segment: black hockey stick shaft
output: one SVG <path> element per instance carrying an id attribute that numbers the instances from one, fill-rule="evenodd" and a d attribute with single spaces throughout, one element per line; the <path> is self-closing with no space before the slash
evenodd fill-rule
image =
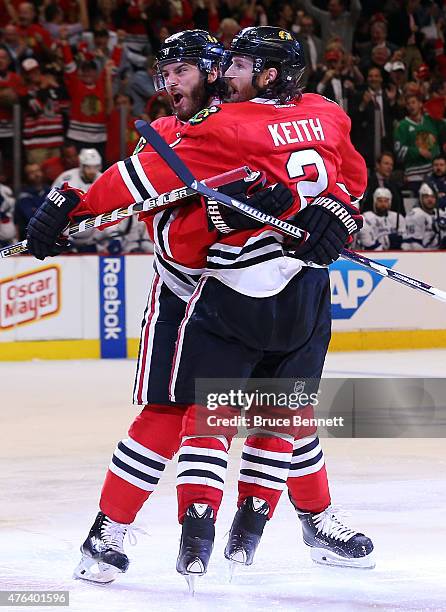
<path id="1" fill-rule="evenodd" d="M 138 131 L 169 166 L 172 170 L 185 185 L 193 189 L 201 195 L 215 200 L 227 207 L 242 213 L 251 218 L 262 223 L 270 225 L 285 232 L 293 237 L 302 238 L 306 236 L 305 232 L 287 222 L 280 220 L 273 216 L 262 212 L 245 203 L 241 202 L 222 193 L 217 192 L 195 178 L 188 168 L 175 152 L 160 135 L 159 133 L 146 122 L 142 120 L 137 120 L 134 125 Z"/>
<path id="2" fill-rule="evenodd" d="M 138 131 L 167 164 L 183 183 L 201 195 L 212 199 L 228 207 L 238 211 L 265 224 L 275 227 L 284 233 L 292 236 L 301 238 L 305 237 L 305 232 L 285 221 L 280 220 L 275 217 L 258 211 L 250 206 L 208 187 L 196 179 L 186 165 L 155 129 L 143 120 L 137 120 L 134 125 Z M 373 270 L 382 276 L 389 278 L 406 286 L 430 295 L 436 299 L 446 302 L 446 292 L 378 263 L 350 250 L 343 249 L 341 257 Z"/>

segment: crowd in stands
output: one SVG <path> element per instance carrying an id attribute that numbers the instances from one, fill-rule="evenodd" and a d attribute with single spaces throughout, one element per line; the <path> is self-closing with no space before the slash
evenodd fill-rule
<path id="1" fill-rule="evenodd" d="M 271 24 L 293 31 L 303 46 L 308 67 L 303 78 L 304 91 L 319 93 L 339 103 L 352 119 L 352 141 L 364 157 L 369 169 L 369 184 L 360 206 L 365 214 L 365 226 L 356 239 L 356 247 L 369 250 L 446 248 L 446 59 L 444 35 L 446 11 L 442 0 L 234 0 L 36 0 L 1 0 L 0 15 L 0 247 L 25 237 L 27 223 L 51 187 L 74 177 L 86 190 L 103 170 L 121 158 L 121 112 L 126 111 L 125 154 L 131 154 L 138 138 L 132 122 L 139 117 L 150 121 L 171 113 L 166 97 L 156 92 L 153 83 L 153 57 L 166 37 L 175 32 L 191 28 L 207 29 L 227 46 L 242 27 Z M 97 237 L 98 231 L 72 242 L 74 252 L 149 252 L 151 247 L 147 236 L 136 221 L 129 220 Z M 21 192 L 13 194 L 14 162 L 13 149 L 14 105 L 20 105 L 23 171 Z"/>

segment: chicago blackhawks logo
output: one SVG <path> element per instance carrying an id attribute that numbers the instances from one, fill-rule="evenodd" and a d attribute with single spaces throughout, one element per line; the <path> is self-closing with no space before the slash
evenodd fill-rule
<path id="1" fill-rule="evenodd" d="M 95 95 L 88 95 L 83 98 L 81 105 L 81 110 L 84 115 L 90 116 L 97 115 L 103 111 L 103 105 L 100 99 Z"/>
<path id="2" fill-rule="evenodd" d="M 278 34 L 279 38 L 283 40 L 291 40 L 293 39 L 290 33 L 283 30 L 280 30 Z"/>
<path id="3" fill-rule="evenodd" d="M 220 107 L 216 106 L 211 106 L 207 108 L 205 108 L 200 111 L 189 120 L 190 125 L 196 125 L 201 123 L 205 120 L 210 116 L 220 111 L 221 109 Z"/>

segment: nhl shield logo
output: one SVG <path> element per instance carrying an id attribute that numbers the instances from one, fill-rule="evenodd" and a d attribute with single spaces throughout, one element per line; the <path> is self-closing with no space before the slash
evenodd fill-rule
<path id="1" fill-rule="evenodd" d="M 299 395 L 303 393 L 305 388 L 305 381 L 295 381 L 294 386 L 294 390 L 293 390 L 296 395 Z"/>

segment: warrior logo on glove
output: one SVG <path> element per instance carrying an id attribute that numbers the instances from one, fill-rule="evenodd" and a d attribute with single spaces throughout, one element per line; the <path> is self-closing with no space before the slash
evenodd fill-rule
<path id="1" fill-rule="evenodd" d="M 360 229 L 357 224 L 355 220 L 346 209 L 343 204 L 339 202 L 328 197 L 318 197 L 313 201 L 312 206 L 317 205 L 321 206 L 325 208 L 334 214 L 344 225 L 350 235 L 354 234 L 356 232 Z"/>

